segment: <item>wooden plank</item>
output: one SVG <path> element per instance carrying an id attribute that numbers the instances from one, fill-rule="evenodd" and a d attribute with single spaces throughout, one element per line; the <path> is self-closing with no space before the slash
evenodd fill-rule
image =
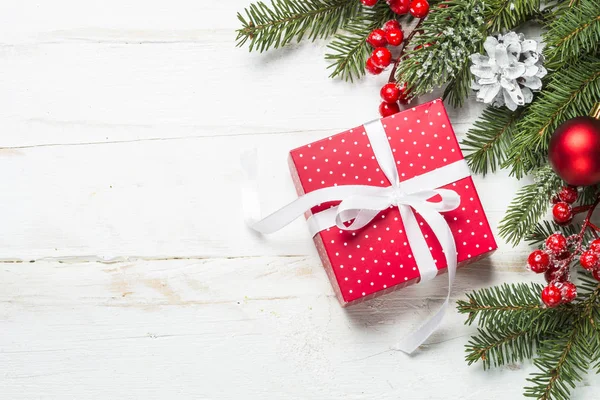
<path id="1" fill-rule="evenodd" d="M 285 255 L 314 255 L 314 249 L 303 220 L 299 219 L 282 231 L 267 238 L 257 237 L 244 226 L 240 194 L 241 178 L 239 159 L 242 152 L 256 147 L 259 151 L 260 188 L 264 211 L 273 211 L 296 197 L 286 164 L 288 150 L 321 137 L 324 131 L 283 135 L 253 135 L 132 142 L 98 145 L 57 146 L 0 150 L 0 219 L 4 222 L 0 234 L 0 259 L 14 260 L 73 257 L 96 257 L 103 259 L 126 257 L 187 257 Z M 507 176 L 491 179 L 477 178 L 477 185 L 493 227 L 497 225 L 518 184 Z"/>
<path id="2" fill-rule="evenodd" d="M 203 398 L 352 398 L 398 398 L 425 399 L 436 393 L 457 399 L 483 395 L 487 398 L 517 398 L 531 365 L 513 365 L 485 373 L 478 367 L 467 367 L 463 360 L 463 347 L 475 328 L 462 326 L 463 317 L 451 310 L 441 330 L 412 358 L 388 348 L 440 305 L 445 279 L 436 280 L 423 287 L 412 287 L 346 310 L 338 306 L 323 270 L 315 257 L 259 257 L 255 258 L 128 262 L 116 264 L 39 262 L 31 264 L 4 264 L 0 270 L 2 285 L 0 331 L 0 389 L 5 399 L 53 398 L 122 399 Z M 454 299 L 464 291 L 501 281 L 514 282 L 531 278 L 527 271 L 483 266 L 465 268 L 458 276 Z"/>

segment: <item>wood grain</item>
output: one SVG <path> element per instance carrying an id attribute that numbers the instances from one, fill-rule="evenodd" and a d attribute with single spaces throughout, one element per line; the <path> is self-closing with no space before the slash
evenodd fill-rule
<path id="1" fill-rule="evenodd" d="M 413 329 L 441 303 L 446 282 L 443 278 L 347 309 L 339 308 L 302 220 L 269 238 L 258 238 L 245 229 L 241 217 L 239 155 L 252 147 L 259 151 L 260 186 L 265 212 L 295 198 L 285 162 L 289 149 L 376 118 L 378 91 L 384 77 L 370 78 L 353 85 L 327 79 L 324 42 L 305 43 L 259 56 L 234 47 L 236 15 L 249 1 L 108 1 L 94 3 L 59 0 L 51 2 L 20 1 L 0 3 L 0 128 L 0 351 L 0 397 L 4 399 L 443 399 L 517 399 L 532 364 L 513 365 L 486 373 L 463 362 L 463 347 L 475 328 L 462 326 L 463 317 L 451 311 L 441 328 L 413 358 L 387 349 L 403 335 Z M 494 257 L 459 272 L 453 298 L 462 298 L 465 291 L 500 283 L 537 280 L 523 269 L 526 246 L 513 249 L 503 244 Z M 520 184 L 503 173 L 475 180 L 492 224 L 496 226 Z M 458 135 L 463 136 L 483 107 L 471 101 L 466 108 L 449 112 Z M 575 398 L 594 398 L 593 381 L 586 381 Z"/>

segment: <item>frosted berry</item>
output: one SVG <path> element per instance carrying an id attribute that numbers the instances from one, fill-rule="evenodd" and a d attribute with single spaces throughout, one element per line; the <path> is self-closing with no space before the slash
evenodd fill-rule
<path id="1" fill-rule="evenodd" d="M 554 307 L 560 304 L 562 300 L 562 295 L 560 290 L 555 284 L 550 284 L 543 289 L 541 294 L 541 298 L 544 304 L 549 307 Z"/>
<path id="2" fill-rule="evenodd" d="M 571 206 L 567 203 L 563 201 L 556 203 L 553 207 L 552 211 L 554 220 L 557 224 L 562 225 L 567 224 L 571 222 L 573 218 L 573 214 Z"/>
<path id="3" fill-rule="evenodd" d="M 577 296 L 577 289 L 576 285 L 571 282 L 567 281 L 561 284 L 563 285 L 560 288 L 563 302 L 569 303 L 573 301 Z"/>
<path id="4" fill-rule="evenodd" d="M 366 71 L 370 73 L 371 74 L 376 75 L 380 74 L 383 70 L 384 69 L 380 67 L 375 65 L 372 58 L 368 58 L 366 62 L 365 67 Z"/>
<path id="5" fill-rule="evenodd" d="M 360 0 L 362 4 L 369 7 L 373 7 L 378 1 L 379 0 Z"/>
<path id="6" fill-rule="evenodd" d="M 382 29 L 374 29 L 368 36 L 366 40 L 372 47 L 381 47 L 386 46 L 388 42 L 386 39 L 386 32 Z"/>
<path id="7" fill-rule="evenodd" d="M 567 277 L 563 274 L 560 273 L 560 269 L 556 267 L 551 267 L 544 273 L 544 277 L 547 283 L 555 282 L 563 282 L 567 280 Z"/>
<path id="8" fill-rule="evenodd" d="M 587 250 L 581 254 L 580 261 L 581 266 L 585 269 L 590 271 L 596 269 L 600 266 L 600 256 L 596 253 L 590 250 Z"/>
<path id="9" fill-rule="evenodd" d="M 394 103 L 398 101 L 400 97 L 401 93 L 400 89 L 397 87 L 395 83 L 386 83 L 382 88 L 380 92 L 380 93 L 382 100 L 388 103 Z"/>
<path id="10" fill-rule="evenodd" d="M 532 271 L 536 273 L 540 273 L 545 272 L 548 268 L 550 264 L 550 259 L 549 255 L 541 250 L 535 250 L 529 255 L 528 259 L 528 263 L 529 267 Z"/>
<path id="11" fill-rule="evenodd" d="M 423 18 L 427 16 L 429 12 L 430 7 L 428 1 L 426 0 L 413 0 L 410 4 L 409 10 L 410 14 L 416 18 Z"/>
<path id="12" fill-rule="evenodd" d="M 374 49 L 371 55 L 371 58 L 374 65 L 379 67 L 384 68 L 390 65 L 392 56 L 391 52 L 387 48 L 383 47 L 379 47 Z"/>
<path id="13" fill-rule="evenodd" d="M 382 28 L 386 33 L 390 30 L 395 29 L 401 30 L 401 26 L 399 22 L 397 20 L 393 19 L 391 20 L 390 20 L 385 23 L 384 24 Z"/>
<path id="14" fill-rule="evenodd" d="M 403 15 L 408 13 L 410 9 L 410 0 L 390 0 L 389 3 L 390 9 L 395 13 L 399 15 Z"/>
<path id="15" fill-rule="evenodd" d="M 600 281 L 600 269 L 596 269 L 592 271 L 592 275 L 596 280 Z"/>
<path id="16" fill-rule="evenodd" d="M 600 254 L 600 239 L 595 239 L 597 240 L 592 241 L 589 247 L 589 250 L 594 252 L 598 254 Z"/>
<path id="17" fill-rule="evenodd" d="M 566 186 L 562 188 L 558 194 L 558 196 L 560 200 L 569 204 L 573 204 L 577 199 L 578 197 L 578 193 L 576 188 L 571 186 Z"/>
<path id="18" fill-rule="evenodd" d="M 562 253 L 567 250 L 567 241 L 565 237 L 560 233 L 554 233 L 547 238 L 545 244 L 546 248 L 554 254 L 557 255 Z"/>
<path id="19" fill-rule="evenodd" d="M 392 103 L 382 102 L 379 107 L 379 112 L 382 117 L 386 117 L 394 114 L 399 112 L 400 111 L 399 106 L 396 102 Z"/>
<path id="20" fill-rule="evenodd" d="M 388 43 L 393 46 L 397 46 L 401 44 L 404 39 L 404 34 L 402 30 L 400 29 L 391 29 L 386 32 L 385 37 Z"/>

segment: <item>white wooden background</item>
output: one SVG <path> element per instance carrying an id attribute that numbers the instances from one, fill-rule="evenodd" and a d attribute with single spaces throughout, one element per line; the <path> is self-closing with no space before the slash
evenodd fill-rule
<path id="1" fill-rule="evenodd" d="M 2 1 L 0 16 L 0 399 L 517 399 L 532 364 L 511 365 L 489 373 L 463 363 L 463 347 L 475 328 L 462 326 L 464 318 L 452 310 L 438 333 L 412 358 L 387 348 L 426 318 L 441 302 L 445 289 L 445 279 L 414 287 L 344 310 L 337 303 L 302 220 L 263 241 L 244 229 L 240 212 L 238 157 L 244 149 L 259 148 L 263 207 L 272 210 L 295 197 L 286 164 L 287 150 L 377 117 L 378 90 L 385 77 L 369 78 L 355 85 L 327 79 L 324 42 L 302 44 L 261 55 L 234 47 L 236 15 L 249 1 L 172 0 L 38 1 Z M 522 268 L 527 249 L 503 245 L 493 258 L 459 272 L 453 298 L 463 298 L 465 291 L 500 283 L 538 280 Z M 496 226 L 519 184 L 503 174 L 476 180 L 491 222 Z M 482 108 L 474 103 L 450 114 L 457 132 L 463 135 Z M 576 398 L 596 398 L 591 381 L 586 381 Z"/>

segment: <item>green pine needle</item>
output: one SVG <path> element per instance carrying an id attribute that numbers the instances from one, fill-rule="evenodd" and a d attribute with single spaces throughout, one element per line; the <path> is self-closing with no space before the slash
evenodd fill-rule
<path id="1" fill-rule="evenodd" d="M 336 34 L 334 38 L 328 46 L 330 52 L 326 55 L 326 59 L 331 63 L 328 67 L 334 69 L 330 77 L 339 77 L 347 81 L 352 81 L 359 78 L 365 74 L 365 65 L 367 58 L 371 55 L 372 47 L 365 41 L 372 30 L 379 28 L 388 20 L 394 18 L 394 14 L 390 9 L 388 5 L 383 2 L 379 2 L 375 7 L 369 8 L 364 8 L 362 12 L 347 22 L 343 28 L 343 32 Z"/>
<path id="2" fill-rule="evenodd" d="M 492 0 L 491 5 L 488 9 L 485 16 L 487 29 L 490 34 L 502 33 L 520 25 L 527 21 L 540 12 L 540 0 L 514 0 L 510 1 L 504 0 Z"/>
<path id="3" fill-rule="evenodd" d="M 505 107 L 500 108 L 488 106 L 484 111 L 480 119 L 475 122 L 473 128 L 470 129 L 462 143 L 464 150 L 468 153 L 466 159 L 474 173 L 486 175 L 489 171 L 495 172 L 500 164 L 505 161 L 506 154 L 512 142 L 517 121 L 524 109 L 518 109 L 514 112 Z"/>
<path id="4" fill-rule="evenodd" d="M 581 281 L 578 285 L 579 297 L 572 303 L 553 308 L 547 308 L 539 304 L 542 286 L 538 284 L 507 284 L 489 289 L 477 290 L 467 295 L 467 301 L 458 301 L 458 311 L 467 315 L 467 324 L 473 324 L 477 319 L 480 327 L 466 346 L 466 360 L 468 364 L 481 363 L 484 369 L 532 358 L 539 371 L 532 374 L 528 380 L 529 386 L 525 388 L 525 396 L 545 400 L 566 400 L 570 398 L 570 393 L 600 354 L 600 332 L 598 328 L 600 321 L 600 283 L 589 278 L 586 273 L 582 273 Z M 600 363 L 594 366 L 600 374 Z"/>
<path id="5" fill-rule="evenodd" d="M 554 174 L 550 167 L 547 166 L 537 171 L 536 176 L 536 183 L 524 186 L 517 194 L 515 198 L 510 205 L 505 216 L 499 226 L 499 234 L 511 244 L 516 245 L 529 234 L 536 224 L 545 214 L 548 210 L 551 198 L 562 185 L 561 179 Z"/>
<path id="6" fill-rule="evenodd" d="M 364 9 L 360 2 L 351 0 L 271 0 L 270 7 L 261 1 L 251 4 L 245 11 L 245 16 L 238 12 L 238 18 L 243 26 L 237 32 L 237 45 L 242 46 L 249 42 L 249 51 L 256 50 L 262 52 L 272 48 L 280 48 L 295 40 L 299 42 L 305 37 L 314 40 L 318 38 L 324 38 L 332 35 L 344 24 Z"/>
<path id="7" fill-rule="evenodd" d="M 545 52 L 547 58 L 546 67 L 557 70 L 566 63 L 570 61 L 578 58 L 585 54 L 597 52 L 600 46 L 600 0 L 580 0 L 576 6 L 570 7 L 563 7 L 555 14 L 551 14 L 548 18 L 550 22 L 549 29 L 544 35 L 544 41 L 547 46 Z"/>

